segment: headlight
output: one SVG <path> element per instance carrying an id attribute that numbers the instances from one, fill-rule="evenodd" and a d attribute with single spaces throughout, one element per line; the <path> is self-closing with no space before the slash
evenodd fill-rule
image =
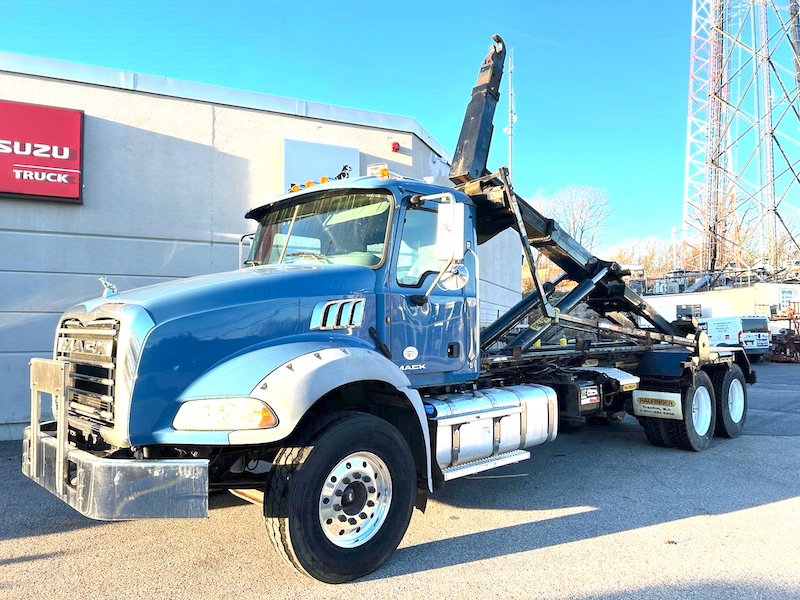
<path id="1" fill-rule="evenodd" d="M 251 398 L 225 398 L 217 399 L 186 401 L 180 408 L 173 421 L 173 427 L 177 430 L 206 431 L 255 430 L 275 427 L 278 423 L 277 417 L 267 405 L 259 400 Z"/>

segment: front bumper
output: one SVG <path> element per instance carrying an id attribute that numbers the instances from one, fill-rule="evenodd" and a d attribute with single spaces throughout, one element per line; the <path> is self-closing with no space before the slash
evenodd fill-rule
<path id="1" fill-rule="evenodd" d="M 173 460 L 145 460 L 104 458 L 70 446 L 66 438 L 67 424 L 67 402 L 63 401 L 69 390 L 69 363 L 34 358 L 31 362 L 31 426 L 26 428 L 23 438 L 22 473 L 87 517 L 100 520 L 120 520 L 146 518 L 205 518 L 208 513 L 208 461 L 199 459 Z M 41 407 L 41 393 L 53 394 L 58 400 L 58 420 L 40 423 Z"/>

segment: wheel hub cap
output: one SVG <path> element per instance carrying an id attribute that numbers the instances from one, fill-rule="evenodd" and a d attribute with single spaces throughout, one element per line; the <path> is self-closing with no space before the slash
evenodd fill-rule
<path id="1" fill-rule="evenodd" d="M 738 379 L 734 379 L 729 386 L 728 395 L 728 406 L 730 417 L 734 423 L 738 423 L 743 419 L 745 404 L 745 397 L 743 388 L 741 383 Z"/>
<path id="2" fill-rule="evenodd" d="M 385 521 L 390 507 L 392 495 L 392 483 L 388 468 L 381 458 L 371 452 L 358 452 L 350 455 L 341 460 L 330 472 L 325 481 L 319 497 L 319 518 L 322 529 L 327 539 L 337 546 L 344 548 L 355 548 L 365 543 L 375 535 Z"/>
<path id="3" fill-rule="evenodd" d="M 342 510 L 348 515 L 354 515 L 360 513 L 365 506 L 368 500 L 368 495 L 366 486 L 359 482 L 348 485 L 344 491 L 342 497 Z"/>
<path id="4" fill-rule="evenodd" d="M 712 413 L 712 406 L 711 397 L 708 391 L 705 387 L 697 387 L 694 394 L 692 402 L 692 418 L 694 429 L 698 435 L 703 436 L 707 433 L 711 425 Z"/>

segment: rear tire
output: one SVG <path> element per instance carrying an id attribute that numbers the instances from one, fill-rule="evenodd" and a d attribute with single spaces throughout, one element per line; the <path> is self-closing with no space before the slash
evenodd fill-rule
<path id="1" fill-rule="evenodd" d="M 716 399 L 716 422 L 715 433 L 719 436 L 729 438 L 735 438 L 742 434 L 747 415 L 747 389 L 745 379 L 741 368 L 734 363 L 728 371 L 717 371 L 712 378 Z"/>
<path id="2" fill-rule="evenodd" d="M 707 449 L 715 432 L 716 416 L 714 387 L 708 375 L 702 371 L 698 371 L 695 375 L 694 385 L 684 390 L 682 404 L 684 418 L 680 421 L 671 421 L 669 425 L 677 446 L 683 449 L 697 452 Z"/>
<path id="3" fill-rule="evenodd" d="M 673 447 L 676 445 L 671 433 L 667 420 L 647 417 L 640 417 L 639 421 L 643 428 L 648 441 L 654 446 L 668 448 Z"/>
<path id="4" fill-rule="evenodd" d="M 379 418 L 361 413 L 344 413 L 319 421 L 297 446 L 279 450 L 270 473 L 264 505 L 265 522 L 274 545 L 283 558 L 297 570 L 326 583 L 342 583 L 368 574 L 380 567 L 396 549 L 408 527 L 416 494 L 416 471 L 409 445 L 394 426 Z"/>

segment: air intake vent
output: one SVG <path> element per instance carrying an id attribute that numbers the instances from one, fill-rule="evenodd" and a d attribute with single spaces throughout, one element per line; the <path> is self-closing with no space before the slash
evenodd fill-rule
<path id="1" fill-rule="evenodd" d="M 319 303 L 315 308 L 312 315 L 310 327 L 313 330 L 330 330 L 345 329 L 361 327 L 363 320 L 365 301 L 362 297 L 358 299 L 346 299 Z"/>

